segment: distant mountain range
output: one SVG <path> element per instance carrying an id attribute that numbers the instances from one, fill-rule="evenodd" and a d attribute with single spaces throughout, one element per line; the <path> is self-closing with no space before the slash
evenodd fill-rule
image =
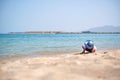
<path id="1" fill-rule="evenodd" d="M 80 34 L 85 33 L 98 34 L 120 34 L 120 26 L 101 26 L 103 27 L 99 27 L 91 28 L 85 31 L 77 32 L 69 32 L 55 31 L 33 31 L 19 32 L 9 32 L 9 34 Z"/>
<path id="2" fill-rule="evenodd" d="M 97 27 L 88 29 L 88 31 L 93 32 L 120 32 L 120 26 L 100 26 L 102 27 Z"/>

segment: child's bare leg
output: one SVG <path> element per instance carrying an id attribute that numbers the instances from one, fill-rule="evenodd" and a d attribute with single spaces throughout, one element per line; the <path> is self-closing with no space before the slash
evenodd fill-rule
<path id="1" fill-rule="evenodd" d="M 96 51 L 96 49 L 94 49 L 93 48 L 92 53 L 95 53 Z"/>
<path id="2" fill-rule="evenodd" d="M 83 45 L 82 48 L 83 50 L 82 53 L 85 53 L 85 49 Z"/>

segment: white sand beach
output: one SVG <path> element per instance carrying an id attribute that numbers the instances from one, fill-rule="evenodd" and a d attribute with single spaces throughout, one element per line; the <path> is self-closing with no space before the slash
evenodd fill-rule
<path id="1" fill-rule="evenodd" d="M 120 80 L 120 49 L 116 50 L 97 51 L 94 55 L 93 53 L 87 54 L 84 55 L 84 54 L 81 55 L 77 53 L 69 54 L 67 54 L 47 56 L 39 57 L 41 56 L 26 58 L 11 59 L 1 60 L 0 63 L 0 80 Z"/>

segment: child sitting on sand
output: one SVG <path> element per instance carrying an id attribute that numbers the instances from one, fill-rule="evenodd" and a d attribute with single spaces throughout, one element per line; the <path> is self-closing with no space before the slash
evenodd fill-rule
<path id="1" fill-rule="evenodd" d="M 88 40 L 83 44 L 85 45 L 82 45 L 83 50 L 82 53 L 85 53 L 85 51 L 92 52 L 92 53 L 96 51 L 97 48 L 96 47 L 93 42 L 94 41 Z"/>

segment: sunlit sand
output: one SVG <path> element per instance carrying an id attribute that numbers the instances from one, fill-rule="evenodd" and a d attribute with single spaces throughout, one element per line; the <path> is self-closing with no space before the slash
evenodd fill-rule
<path id="1" fill-rule="evenodd" d="M 120 80 L 120 50 L 106 50 L 102 51 L 97 51 L 94 55 L 94 53 L 85 54 L 81 54 L 81 56 L 79 53 L 65 54 L 59 55 L 45 56 L 41 57 L 39 56 L 26 58 L 12 59 L 6 60 L 8 59 L 2 60 L 0 62 L 0 80 Z"/>

